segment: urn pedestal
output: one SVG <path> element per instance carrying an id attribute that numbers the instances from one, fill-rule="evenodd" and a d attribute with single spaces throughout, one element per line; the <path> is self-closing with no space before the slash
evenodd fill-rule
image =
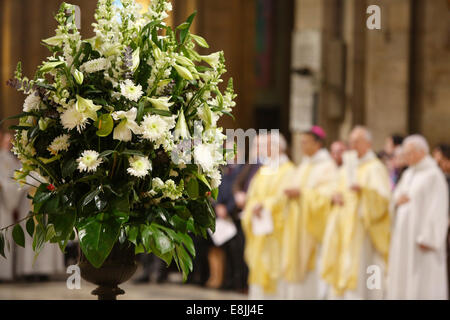
<path id="1" fill-rule="evenodd" d="M 92 294 L 98 296 L 98 300 L 116 300 L 118 295 L 122 295 L 126 292 L 117 286 L 129 280 L 137 270 L 137 265 L 135 257 L 135 246 L 129 242 L 125 244 L 116 243 L 111 251 L 111 253 L 100 268 L 95 268 L 86 258 L 81 250 L 80 251 L 78 267 L 80 267 L 81 277 L 88 282 L 98 285 L 96 289 L 92 291 Z"/>

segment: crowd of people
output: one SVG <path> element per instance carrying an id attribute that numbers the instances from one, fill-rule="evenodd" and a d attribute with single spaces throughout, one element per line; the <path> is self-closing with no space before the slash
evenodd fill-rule
<path id="1" fill-rule="evenodd" d="M 249 293 L 249 299 L 448 299 L 449 273 L 449 213 L 450 145 L 440 145 L 431 151 L 425 137 L 414 134 L 405 138 L 395 135 L 388 137 L 383 150 L 376 154 L 372 148 L 372 135 L 366 127 L 357 126 L 352 130 L 347 141 L 334 141 L 329 151 L 325 148 L 326 134 L 322 128 L 315 126 L 301 135 L 302 162 L 296 166 L 289 158 L 288 146 L 282 135 L 274 134 L 259 135 L 253 142 L 251 154 L 256 156 L 256 163 L 237 164 L 231 163 L 223 168 L 223 177 L 217 200 L 213 204 L 217 217 L 217 230 L 206 238 L 193 237 L 197 253 L 194 262 L 194 269 L 187 282 L 213 288 Z M 21 278 L 26 280 L 45 279 L 56 273 L 64 273 L 64 256 L 56 245 L 49 245 L 41 253 L 34 264 L 31 242 L 26 244 L 25 249 L 16 247 L 8 253 L 9 259 L 0 259 L 0 281 Z M 26 188 L 18 189 L 11 177 L 20 164 L 11 153 L 11 135 L 4 131 L 0 137 L 0 226 L 6 226 L 26 216 L 30 210 L 31 203 L 26 194 L 33 191 Z M 152 255 L 142 255 L 141 259 L 143 267 L 142 272 L 135 282 L 146 283 L 155 276 L 157 282 L 165 282 L 170 271 L 161 260 Z M 65 257 L 76 259 L 77 249 L 69 247 Z"/>
<path id="2" fill-rule="evenodd" d="M 360 126 L 353 129 L 347 141 L 332 142 L 329 152 L 325 147 L 326 134 L 322 128 L 315 126 L 301 136 L 302 160 L 298 167 L 289 160 L 287 144 L 282 136 L 276 135 L 259 136 L 254 146 L 257 150 L 265 149 L 266 156 L 258 158 L 258 164 L 229 164 L 224 171 L 224 182 L 220 188 L 220 196 L 215 206 L 218 221 L 227 220 L 235 224 L 235 236 L 220 245 L 207 239 L 199 246 L 202 257 L 209 257 L 210 277 L 205 276 L 208 262 L 206 258 L 197 262 L 199 275 L 207 286 L 231 288 L 241 291 L 248 285 L 250 299 L 447 299 L 449 282 L 448 267 L 448 252 L 450 160 L 450 146 L 440 144 L 431 154 L 426 139 L 418 134 L 404 138 L 398 135 L 388 137 L 383 151 L 375 153 L 372 148 L 372 135 L 368 129 Z M 226 232 L 225 228 L 215 232 Z M 222 248 L 222 255 L 216 254 Z"/>

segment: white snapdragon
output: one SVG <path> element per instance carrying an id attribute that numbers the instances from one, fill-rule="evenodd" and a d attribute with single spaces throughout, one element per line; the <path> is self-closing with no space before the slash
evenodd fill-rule
<path id="1" fill-rule="evenodd" d="M 88 73 L 93 73 L 108 69 L 109 67 L 109 62 L 107 59 L 103 58 L 99 58 L 97 59 L 85 62 L 84 64 L 80 66 L 80 70 L 83 72 Z"/>
<path id="2" fill-rule="evenodd" d="M 82 153 L 82 155 L 77 160 L 78 166 L 78 170 L 81 172 L 85 171 L 90 172 L 94 172 L 96 171 L 98 167 L 103 161 L 100 157 L 99 159 L 99 153 L 95 151 L 91 150 L 87 150 Z"/>
<path id="3" fill-rule="evenodd" d="M 183 185 L 181 183 L 178 187 L 176 184 L 172 179 L 168 179 L 168 180 L 164 182 L 159 178 L 153 178 L 152 181 L 152 189 L 148 193 L 149 196 L 153 197 L 161 193 L 162 195 L 161 197 L 154 199 L 158 201 L 164 198 L 168 198 L 172 200 L 176 200 L 182 196 L 183 189 Z"/>

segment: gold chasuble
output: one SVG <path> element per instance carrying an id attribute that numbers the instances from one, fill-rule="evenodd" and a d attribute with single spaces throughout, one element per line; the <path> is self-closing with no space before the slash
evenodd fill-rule
<path id="1" fill-rule="evenodd" d="M 282 269 L 279 290 L 280 299 L 318 299 L 322 297 L 318 272 L 316 272 L 316 261 L 319 257 L 320 244 L 322 240 L 331 206 L 331 200 L 337 178 L 337 167 L 326 149 L 322 149 L 310 157 L 305 157 L 299 167 L 293 170 L 289 178 L 284 181 L 283 190 L 290 189 L 298 189 L 300 193 L 299 197 L 289 199 L 283 192 L 275 205 L 275 210 L 283 212 L 284 222 L 284 229 L 281 262 Z"/>
<path id="2" fill-rule="evenodd" d="M 280 162 L 279 167 L 262 166 L 253 178 L 248 191 L 247 202 L 242 215 L 242 225 L 245 236 L 245 251 L 244 256 L 249 269 L 249 286 L 258 286 L 261 291 L 265 294 L 275 294 L 279 272 L 282 233 L 284 224 L 282 214 L 280 210 L 274 210 L 274 204 L 278 194 L 283 191 L 280 188 L 282 181 L 289 178 L 288 174 L 294 166 L 286 157 L 286 160 Z M 258 205 L 262 205 L 263 208 L 271 213 L 273 224 L 273 231 L 268 234 L 255 235 L 252 226 L 253 209 Z"/>
<path id="3" fill-rule="evenodd" d="M 362 189 L 358 191 L 350 190 L 351 184 L 347 168 L 343 167 L 340 171 L 338 187 L 338 192 L 343 196 L 343 206 L 336 205 L 332 210 L 324 237 L 321 265 L 321 277 L 334 288 L 333 294 L 337 297 L 342 297 L 350 299 L 381 299 L 383 294 L 384 281 L 375 279 L 374 283 L 370 284 L 369 277 L 373 266 L 380 269 L 382 274 L 375 275 L 382 277 L 388 256 L 390 235 L 390 222 L 389 205 L 391 189 L 387 170 L 371 150 L 364 157 L 358 160 L 355 174 L 356 184 Z"/>

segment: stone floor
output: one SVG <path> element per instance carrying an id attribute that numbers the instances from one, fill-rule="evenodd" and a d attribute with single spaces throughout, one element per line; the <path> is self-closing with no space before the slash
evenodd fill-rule
<path id="1" fill-rule="evenodd" d="M 130 282 L 119 286 L 126 291 L 126 295 L 117 297 L 120 300 L 220 300 L 242 300 L 247 299 L 246 295 L 230 292 L 202 288 L 197 286 L 187 285 L 181 283 L 171 282 L 164 284 L 156 284 L 152 283 L 141 285 Z M 71 290 L 67 288 L 65 281 L 53 281 L 44 283 L 6 283 L 0 284 L 0 300 L 89 300 L 96 299 L 89 293 L 96 287 L 93 285 L 81 280 L 81 288 Z"/>

